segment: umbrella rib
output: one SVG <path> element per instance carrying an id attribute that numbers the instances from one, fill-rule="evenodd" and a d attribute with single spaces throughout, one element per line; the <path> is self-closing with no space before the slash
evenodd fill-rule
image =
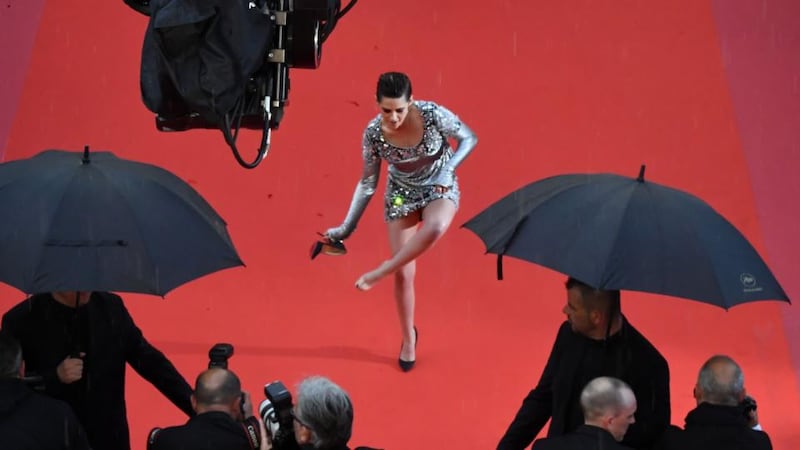
<path id="1" fill-rule="evenodd" d="M 183 193 L 175 190 L 165 184 L 162 179 L 155 176 L 151 170 L 147 170 L 146 172 L 139 175 L 147 178 L 151 186 L 160 189 L 167 194 L 174 197 L 179 197 L 185 201 L 178 202 L 180 206 L 186 207 L 190 207 L 194 214 L 202 219 L 202 223 L 213 233 L 222 237 L 233 247 L 230 237 L 224 227 L 225 222 L 213 209 L 201 195 L 194 190 L 190 191 L 193 195 L 193 201 L 187 201 Z M 163 295 L 194 278 L 183 280 L 173 286 L 166 286 L 164 291 L 159 285 L 156 294 Z M 167 176 L 174 177 L 177 181 L 181 181 L 178 177 L 170 172 L 155 166 L 149 166 L 142 164 L 143 169 L 154 169 L 165 172 Z M 154 260 L 150 243 L 142 239 L 143 242 L 146 247 L 146 251 L 151 260 Z M 225 266 L 232 267 L 236 265 L 243 265 L 243 263 L 234 249 L 233 255 L 237 264 Z M 216 227 L 214 223 L 209 219 L 209 216 L 215 217 L 219 219 L 222 228 Z M 126 196 L 118 189 L 120 196 L 126 200 L 126 208 L 132 210 Z M 201 205 L 209 211 L 202 211 L 197 202 L 202 202 Z M 141 223 L 136 223 L 141 226 L 136 227 L 137 232 L 142 229 Z M 155 276 L 156 280 L 160 283 L 161 279 L 160 276 Z M 113 179 L 111 185 L 117 187 Z M 192 189 L 187 184 L 186 188 Z M 183 188 L 182 184 L 177 186 Z M 153 268 L 157 271 L 157 266 Z"/>
<path id="2" fill-rule="evenodd" d="M 610 280 L 612 274 L 608 269 L 610 267 L 610 261 L 616 247 L 621 238 L 621 231 L 628 215 L 631 210 L 631 200 L 636 190 L 641 186 L 636 186 L 639 182 L 635 180 L 630 180 L 633 184 L 625 187 L 628 189 L 628 198 L 625 204 L 624 210 L 620 216 L 616 234 L 614 239 L 610 246 L 603 265 L 606 269 L 602 276 L 602 280 L 598 288 L 606 288 Z M 647 194 L 650 194 L 648 182 L 642 182 L 643 184 L 642 189 L 646 189 Z M 648 205 L 652 205 L 652 202 L 647 202 Z M 660 223 L 658 225 L 660 229 Z"/>
<path id="3" fill-rule="evenodd" d="M 61 193 L 58 199 L 54 204 L 59 205 L 48 218 L 49 222 L 45 228 L 45 235 L 49 235 L 52 225 L 54 219 L 53 218 L 57 216 L 60 210 L 62 202 L 71 185 L 76 182 L 77 177 L 77 173 L 76 171 L 60 191 Z M 33 260 L 38 261 L 38 263 L 31 273 L 26 275 L 27 280 L 26 285 L 29 287 L 35 284 L 34 275 L 39 272 L 40 267 L 43 262 L 43 255 L 47 247 L 43 241 L 42 245 L 38 246 L 38 256 Z M 41 186 L 43 191 L 53 191 L 49 189 L 45 189 L 45 186 Z M 30 294 L 34 294 L 37 292 L 27 292 Z M 51 179 L 56 180 L 55 176 Z"/>
<path id="4" fill-rule="evenodd" d="M 498 222 L 502 222 L 507 217 L 514 215 L 522 217 L 515 225 L 510 233 L 504 234 L 509 238 L 499 240 L 490 246 L 488 244 L 486 253 L 490 253 L 493 251 L 501 253 L 505 253 L 506 249 L 511 246 L 515 239 L 522 224 L 526 222 L 533 209 L 539 208 L 549 202 L 554 200 L 559 196 L 563 195 L 569 191 L 583 187 L 587 183 L 583 182 L 581 183 L 575 183 L 555 191 L 548 193 L 547 197 L 539 198 L 525 198 L 523 195 L 523 204 L 517 210 L 523 211 L 523 214 L 514 214 L 510 211 L 499 219 Z M 530 187 L 540 182 L 533 182 L 516 191 L 512 194 L 519 194 L 521 197 L 525 189 Z M 497 243 L 503 243 L 502 250 L 497 249 Z M 537 204 L 536 208 L 531 208 L 529 204 Z"/>
<path id="5" fill-rule="evenodd" d="M 124 202 L 124 207 L 131 213 L 130 216 L 136 221 L 136 215 L 134 214 L 129 202 L 127 196 L 123 194 L 121 189 L 116 184 L 117 178 L 108 176 L 102 169 L 102 166 L 94 166 L 98 168 L 97 172 L 101 174 L 108 182 L 108 185 L 113 187 L 115 192 Z M 142 236 L 140 224 L 137 220 L 137 226 L 133 227 L 138 235 L 145 249 L 145 252 L 151 262 L 154 260 L 152 251 L 150 245 Z M 156 295 L 164 295 L 161 291 L 160 282 L 161 281 L 159 276 L 155 276 L 156 283 L 156 287 L 154 291 L 148 293 Z M 157 268 L 153 267 L 153 271 Z"/>

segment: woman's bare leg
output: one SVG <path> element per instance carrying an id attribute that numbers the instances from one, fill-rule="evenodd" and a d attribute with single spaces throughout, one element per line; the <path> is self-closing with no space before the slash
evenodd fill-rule
<path id="1" fill-rule="evenodd" d="M 414 282 L 416 262 L 412 260 L 394 273 L 394 295 L 401 332 L 403 341 L 399 358 L 408 362 L 415 360 L 415 349 L 414 322 L 415 300 Z M 418 212 L 411 216 L 389 222 L 388 227 L 389 240 L 392 256 L 401 250 L 417 232 L 417 225 L 421 217 Z"/>
<path id="2" fill-rule="evenodd" d="M 422 225 L 393 255 L 390 259 L 384 262 L 376 269 L 361 276 L 356 283 L 356 287 L 362 290 L 368 290 L 380 279 L 390 274 L 395 273 L 402 267 L 415 259 L 441 238 L 450 225 L 457 209 L 455 204 L 447 199 L 438 199 L 427 205 L 422 212 Z M 398 221 L 391 221 L 390 225 Z M 392 232 L 390 227 L 390 236 Z"/>

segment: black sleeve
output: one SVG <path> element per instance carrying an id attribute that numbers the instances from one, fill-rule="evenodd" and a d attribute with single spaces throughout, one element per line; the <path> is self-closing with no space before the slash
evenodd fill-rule
<path id="1" fill-rule="evenodd" d="M 560 344 L 563 340 L 564 333 L 569 331 L 569 325 L 565 323 L 560 329 L 543 372 L 537 385 L 526 397 L 515 417 L 497 446 L 497 450 L 515 450 L 522 449 L 529 445 L 551 417 L 552 413 L 553 392 L 552 387 L 556 369 L 561 352 Z"/>
<path id="2" fill-rule="evenodd" d="M 666 360 L 653 348 L 651 357 L 643 360 L 640 367 L 642 371 L 637 378 L 636 383 L 631 385 L 637 400 L 637 409 L 635 415 L 636 422 L 630 426 L 624 437 L 623 444 L 637 449 L 652 449 L 670 425 L 671 410 L 670 405 L 669 370 Z"/>
<path id="3" fill-rule="evenodd" d="M 656 450 L 668 450 L 685 447 L 680 442 L 681 433 L 684 431 L 675 425 L 669 425 L 662 435 L 658 439 L 651 449 Z"/>
<path id="4" fill-rule="evenodd" d="M 87 437 L 77 418 L 73 413 L 71 408 L 67 407 L 65 410 L 68 418 L 64 421 L 67 428 L 65 435 L 66 437 L 67 449 L 72 450 L 91 450 Z"/>
<path id="5" fill-rule="evenodd" d="M 29 315 L 31 309 L 35 308 L 34 303 L 34 297 L 28 299 L 21 305 L 16 306 L 3 315 L 0 329 L 17 340 L 22 348 L 24 361 L 28 356 L 26 350 L 27 343 L 26 339 L 30 337 L 31 332 L 36 333 L 35 327 L 30 324 Z M 39 367 L 34 374 L 26 370 L 26 376 L 32 376 L 41 377 L 41 382 L 46 393 L 51 396 L 56 397 L 62 397 L 65 386 L 58 377 L 57 372 L 59 362 L 55 366 L 49 367 Z M 25 365 L 30 369 L 30 363 Z M 69 355 L 65 355 L 62 359 L 67 357 Z"/>
<path id="6" fill-rule="evenodd" d="M 137 373 L 152 384 L 176 406 L 189 416 L 193 416 L 195 413 L 191 404 L 192 389 L 184 378 L 164 355 L 164 354 L 154 347 L 145 339 L 140 330 L 135 324 L 124 305 L 120 301 L 119 305 L 122 309 L 122 319 L 125 329 L 125 359 Z"/>
<path id="7" fill-rule="evenodd" d="M 771 441 L 767 433 L 759 430 L 754 430 L 755 432 L 759 437 L 760 443 L 759 448 L 761 448 L 765 450 L 772 450 L 773 448 Z"/>
<path id="8" fill-rule="evenodd" d="M 546 446 L 546 442 L 545 439 L 539 439 L 535 441 L 531 447 L 531 450 L 545 450 Z"/>

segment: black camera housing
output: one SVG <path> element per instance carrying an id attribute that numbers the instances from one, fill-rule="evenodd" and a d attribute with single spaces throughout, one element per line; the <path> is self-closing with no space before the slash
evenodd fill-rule
<path id="1" fill-rule="evenodd" d="M 742 410 L 744 416 L 749 422 L 750 418 L 751 420 L 750 413 L 757 410 L 757 402 L 751 397 L 747 396 L 740 402 L 739 406 Z"/>
<path id="2" fill-rule="evenodd" d="M 228 360 L 234 353 L 234 348 L 231 344 L 225 343 L 216 343 L 209 351 L 209 361 L 208 368 L 219 367 L 224 369 L 228 369 Z"/>
<path id="3" fill-rule="evenodd" d="M 299 449 L 294 434 L 292 408 L 293 410 L 293 403 L 291 394 L 284 384 L 280 381 L 275 381 L 264 386 L 264 393 L 267 400 L 259 407 L 259 412 L 264 422 L 266 431 L 270 436 L 274 450 L 288 450 Z"/>
<path id="4" fill-rule="evenodd" d="M 231 7 L 242 14 L 219 15 L 223 17 L 237 17 L 238 22 L 223 24 L 246 35 L 247 39 L 228 41 L 234 33 L 215 34 L 212 17 L 196 23 L 162 26 L 173 21 L 158 20 L 159 12 L 178 8 L 164 8 L 164 1 L 148 0 L 122 0 L 132 9 L 151 18 L 143 49 L 141 86 L 144 104 L 155 114 L 155 126 L 161 132 L 179 132 L 194 129 L 220 129 L 237 162 L 245 168 L 255 168 L 269 151 L 272 130 L 279 127 L 289 100 L 289 68 L 317 70 L 321 61 L 323 43 L 330 35 L 339 20 L 358 0 L 353 0 L 343 9 L 339 0 L 225 0 L 216 7 L 218 13 Z M 215 50 L 226 48 L 231 55 L 230 73 L 241 71 L 245 79 L 233 81 L 223 77 L 197 79 L 198 54 L 188 49 L 209 47 Z M 254 159 L 243 159 L 237 146 L 239 129 L 261 130 L 261 141 Z M 201 67 L 211 73 L 228 73 L 220 68 Z M 190 11 L 195 1 L 183 0 Z M 153 32 L 155 23 L 159 23 L 158 33 Z M 235 88 L 227 82 L 236 83 Z"/>

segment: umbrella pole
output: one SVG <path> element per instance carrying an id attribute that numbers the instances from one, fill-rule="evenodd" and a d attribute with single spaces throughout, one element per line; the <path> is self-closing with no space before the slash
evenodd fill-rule
<path id="1" fill-rule="evenodd" d="M 79 331 L 78 309 L 80 305 L 80 291 L 75 291 L 76 297 L 75 306 L 72 321 L 72 346 L 73 348 L 71 357 L 75 358 L 80 358 L 80 346 Z"/>

